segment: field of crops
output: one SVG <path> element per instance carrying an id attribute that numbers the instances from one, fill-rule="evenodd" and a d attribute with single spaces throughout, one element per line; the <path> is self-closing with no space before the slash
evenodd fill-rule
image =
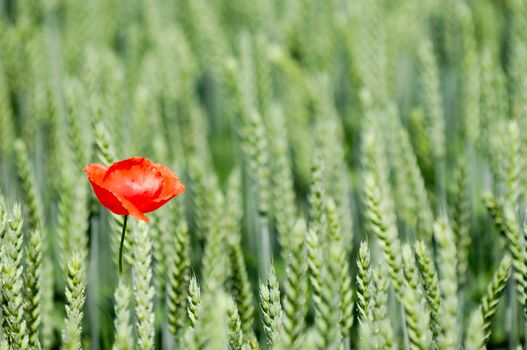
<path id="1" fill-rule="evenodd" d="M 379 349 L 446 350 L 527 349 L 527 1 L 519 0 L 0 0 L 0 350 L 98 349 L 322 350 Z M 184 185 L 171 194 L 160 189 L 150 204 L 109 192 L 104 199 L 91 171 L 109 171 L 137 161 L 151 170 L 143 174 L 133 167 L 134 183 L 125 177 L 113 181 L 117 188 L 151 186 L 153 173 L 160 188 L 177 183 L 170 170 L 138 158 L 104 168 L 129 157 L 146 157 L 173 170 Z M 122 273 L 118 265 L 121 233 L 124 237 Z M 176 196 L 155 212 L 152 205 Z"/>

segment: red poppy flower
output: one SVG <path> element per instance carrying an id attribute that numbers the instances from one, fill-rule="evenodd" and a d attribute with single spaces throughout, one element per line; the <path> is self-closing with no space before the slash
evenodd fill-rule
<path id="1" fill-rule="evenodd" d="M 138 157 L 134 157 L 111 164 L 109 167 L 99 164 L 89 164 L 84 168 L 92 187 L 99 201 L 112 212 L 119 215 L 130 215 L 142 221 L 149 222 L 149 220 L 144 214 L 157 209 L 176 196 L 183 193 L 185 188 L 176 174 L 164 165 L 155 163 L 146 158 Z"/>

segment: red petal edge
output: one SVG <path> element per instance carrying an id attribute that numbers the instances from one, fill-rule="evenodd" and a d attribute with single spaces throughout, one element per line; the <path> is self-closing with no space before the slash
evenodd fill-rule
<path id="1" fill-rule="evenodd" d="M 103 182 L 104 177 L 108 170 L 104 165 L 93 163 L 86 166 L 84 170 L 88 177 L 91 185 L 98 199 L 102 205 L 112 212 L 118 215 L 130 215 L 141 221 L 150 222 L 149 218 L 139 211 L 135 205 L 121 196 L 104 187 Z"/>

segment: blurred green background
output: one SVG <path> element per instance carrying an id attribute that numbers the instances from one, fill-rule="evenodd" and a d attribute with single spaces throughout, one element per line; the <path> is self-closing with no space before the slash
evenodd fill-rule
<path id="1" fill-rule="evenodd" d="M 53 349 L 58 347 L 64 316 L 64 257 L 86 240 L 88 288 L 82 339 L 86 348 L 109 349 L 114 338 L 113 298 L 117 277 L 111 245 L 118 233 L 114 219 L 95 201 L 82 170 L 88 162 L 108 163 L 139 154 L 172 167 L 187 185 L 187 193 L 153 215 L 154 283 L 163 296 L 171 251 L 162 247 L 172 239 L 177 221 L 188 221 L 192 247 L 192 270 L 199 276 L 217 192 L 239 185 L 240 227 L 225 235 L 239 235 L 256 302 L 259 281 L 266 277 L 265 255 L 271 255 L 281 283 L 286 278 L 283 243 L 298 218 L 312 219 L 313 195 L 321 177 L 324 195 L 333 199 L 339 212 L 346 255 L 354 282 L 359 242 L 371 242 L 372 262 L 384 259 L 367 222 L 363 175 L 369 167 L 365 148 L 372 147 L 381 155 L 388 187 L 383 194 L 390 197 L 401 242 L 424 239 L 433 252 L 438 247 L 429 230 L 433 219 L 448 218 L 454 230 L 458 260 L 468 266 L 459 270 L 459 327 L 464 330 L 471 310 L 478 304 L 508 244 L 500 237 L 483 205 L 482 192 L 489 191 L 512 207 L 517 225 L 523 228 L 526 185 L 523 174 L 527 144 L 527 2 L 520 0 L 267 0 L 131 0 L 127 1 L 29 0 L 0 0 L 0 190 L 10 205 L 18 201 L 25 207 L 27 227 L 41 227 L 46 241 L 44 257 L 53 272 L 51 282 Z M 489 348 L 514 348 L 525 341 L 523 306 L 516 303 L 514 286 L 508 287 L 493 328 Z M 157 345 L 161 348 L 165 315 L 165 301 L 156 299 Z M 401 333 L 396 303 L 391 297 L 390 316 L 397 334 Z M 357 346 L 358 325 L 355 321 L 350 346 Z M 256 311 L 255 334 L 264 339 Z M 310 306 L 306 324 L 312 325 L 316 314 Z M 368 134 L 374 146 L 363 145 Z M 268 235 L 269 250 L 260 237 Z"/>

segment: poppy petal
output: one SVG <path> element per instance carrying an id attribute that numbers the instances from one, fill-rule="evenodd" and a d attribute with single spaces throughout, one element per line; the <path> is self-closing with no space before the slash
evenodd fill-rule
<path id="1" fill-rule="evenodd" d="M 157 200 L 160 201 L 164 200 L 167 198 L 172 198 L 177 195 L 181 194 L 185 191 L 185 187 L 178 176 L 169 168 L 161 164 L 154 164 L 157 169 L 161 174 L 163 178 L 163 187 L 162 191 Z"/>
<path id="2" fill-rule="evenodd" d="M 91 164 L 88 164 L 84 169 L 89 179 L 98 183 L 102 183 L 103 181 L 104 176 L 107 172 L 108 168 L 103 165 L 95 163 Z"/>
<path id="3" fill-rule="evenodd" d="M 129 211 L 129 214 L 139 220 L 149 223 L 150 219 L 143 214 L 134 204 L 124 198 L 119 198 L 122 202 L 124 207 Z"/>
<path id="4" fill-rule="evenodd" d="M 165 166 L 160 164 L 154 164 L 158 171 L 162 174 L 163 180 L 163 187 L 161 192 L 158 197 L 154 199 L 150 202 L 144 204 L 144 212 L 150 212 L 155 210 L 162 206 L 176 196 L 183 193 L 185 189 L 185 187 L 181 182 L 179 178 L 174 173 L 174 172 Z"/>
<path id="5" fill-rule="evenodd" d="M 91 185 L 99 201 L 107 208 L 112 212 L 119 215 L 127 215 L 128 211 L 114 194 L 106 189 L 102 185 L 102 180 L 106 172 L 107 168 L 100 164 L 89 164 L 84 169 L 89 179 Z"/>
<path id="6" fill-rule="evenodd" d="M 112 212 L 118 215 L 130 215 L 140 220 L 149 222 L 148 218 L 128 200 L 114 193 L 109 189 L 105 188 L 102 181 L 107 168 L 99 164 L 89 164 L 84 169 L 88 176 L 91 185 L 99 201 L 108 209 Z"/>
<path id="7" fill-rule="evenodd" d="M 103 179 L 105 188 L 129 201 L 141 212 L 149 212 L 149 204 L 158 198 L 163 188 L 163 178 L 152 162 L 147 159 L 138 157 L 134 157 L 123 161 L 117 162 L 110 166 Z"/>
<path id="8" fill-rule="evenodd" d="M 90 164 L 84 167 L 96 195 L 100 202 L 116 215 L 132 215 L 139 220 L 150 222 L 144 214 L 157 209 L 176 196 L 184 192 L 185 187 L 173 171 L 161 164 L 154 163 L 143 157 L 133 157 L 122 161 L 116 162 L 109 167 L 99 164 Z"/>
<path id="9" fill-rule="evenodd" d="M 117 170 L 129 169 L 135 166 L 142 168 L 146 168 L 155 166 L 153 162 L 146 158 L 140 157 L 130 157 L 130 158 L 115 162 L 109 166 L 105 179 L 112 173 Z"/>

